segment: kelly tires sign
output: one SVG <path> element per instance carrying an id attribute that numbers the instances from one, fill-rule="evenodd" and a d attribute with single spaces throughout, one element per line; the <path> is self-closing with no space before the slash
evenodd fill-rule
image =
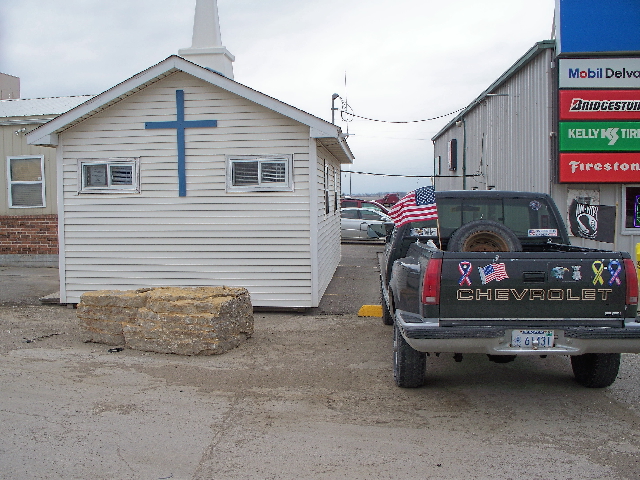
<path id="1" fill-rule="evenodd" d="M 640 151 L 640 122 L 622 122 L 608 121 L 606 122 L 560 122 L 559 131 L 560 151 L 592 151 L 596 152 L 617 151 Z"/>

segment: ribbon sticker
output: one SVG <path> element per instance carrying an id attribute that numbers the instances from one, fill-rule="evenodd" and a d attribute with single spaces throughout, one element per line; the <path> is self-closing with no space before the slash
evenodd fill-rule
<path id="1" fill-rule="evenodd" d="M 465 285 L 471 286 L 471 281 L 469 277 L 471 272 L 473 268 L 471 263 L 467 261 L 463 261 L 459 263 L 458 269 L 462 275 L 459 280 L 459 285 Z"/>
<path id="2" fill-rule="evenodd" d="M 593 285 L 599 284 L 602 285 L 604 284 L 604 281 L 602 277 L 602 274 L 604 270 L 604 265 L 602 261 L 596 260 L 598 261 L 594 261 L 592 265 L 592 269 L 595 274 L 595 276 L 593 280 Z"/>
<path id="3" fill-rule="evenodd" d="M 622 267 L 619 261 L 615 260 L 611 260 L 608 265 L 608 269 L 611 276 L 608 283 L 611 287 L 614 283 L 617 285 L 621 285 L 621 280 L 619 276 L 622 270 Z"/>

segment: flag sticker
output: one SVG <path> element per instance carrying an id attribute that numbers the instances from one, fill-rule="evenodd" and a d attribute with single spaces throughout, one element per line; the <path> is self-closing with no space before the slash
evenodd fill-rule
<path id="1" fill-rule="evenodd" d="M 483 285 L 488 283 L 492 281 L 500 281 L 509 278 L 507 274 L 505 264 L 503 263 L 494 263 L 483 267 L 479 267 L 479 271 L 481 279 Z"/>

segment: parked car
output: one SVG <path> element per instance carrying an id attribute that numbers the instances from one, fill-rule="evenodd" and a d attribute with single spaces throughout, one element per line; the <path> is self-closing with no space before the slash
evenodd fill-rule
<path id="1" fill-rule="evenodd" d="M 346 197 L 341 199 L 341 208 L 351 208 L 349 207 L 358 208 L 366 208 L 379 211 L 387 215 L 388 211 L 386 207 L 375 201 L 370 201 L 348 197 Z"/>
<path id="2" fill-rule="evenodd" d="M 397 193 L 387 193 L 381 198 L 376 200 L 376 202 L 385 206 L 388 207 L 392 206 L 397 203 L 400 199 Z"/>
<path id="3" fill-rule="evenodd" d="M 365 208 L 343 208 L 341 211 L 341 237 L 344 241 L 345 239 L 354 240 L 374 240 L 385 237 L 389 231 L 393 228 L 393 222 L 387 215 L 379 211 Z"/>

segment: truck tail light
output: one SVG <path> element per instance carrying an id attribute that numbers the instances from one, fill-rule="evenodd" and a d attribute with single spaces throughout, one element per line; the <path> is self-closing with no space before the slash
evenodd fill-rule
<path id="1" fill-rule="evenodd" d="M 626 287 L 626 305 L 637 305 L 638 301 L 638 278 L 636 268 L 633 260 L 629 259 L 624 259 L 623 261 L 625 269 Z"/>
<path id="2" fill-rule="evenodd" d="M 431 258 L 428 263 L 423 281 L 422 298 L 422 304 L 439 305 L 440 301 L 440 288 L 442 264 L 442 258 L 435 259 Z"/>

